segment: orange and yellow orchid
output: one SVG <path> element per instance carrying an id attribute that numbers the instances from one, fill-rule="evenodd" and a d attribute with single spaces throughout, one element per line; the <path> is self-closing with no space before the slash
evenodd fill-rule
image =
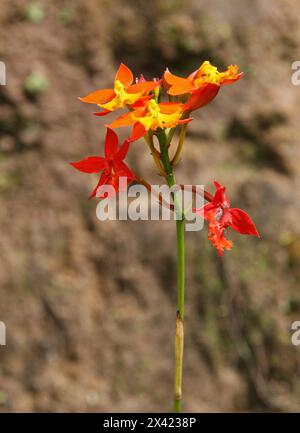
<path id="1" fill-rule="evenodd" d="M 222 84 L 223 85 L 230 84 L 238 80 L 242 77 L 243 73 L 238 71 L 238 67 L 235 65 L 228 66 L 227 70 L 223 72 L 218 71 L 217 67 L 211 65 L 209 61 L 204 61 L 200 67 L 186 78 L 179 77 L 170 73 L 167 69 L 164 74 L 164 81 L 168 88 L 168 94 L 174 96 L 190 94 L 190 96 L 185 106 L 185 111 L 191 111 L 199 108 L 209 103 L 217 94 Z"/>
<path id="2" fill-rule="evenodd" d="M 93 92 L 86 96 L 78 99 L 86 103 L 96 104 L 105 110 L 96 115 L 105 115 L 112 111 L 127 105 L 131 105 L 138 101 L 143 96 L 148 94 L 152 90 L 156 88 L 159 84 L 158 82 L 150 81 L 139 81 L 133 85 L 134 78 L 131 70 L 125 65 L 121 63 L 114 80 L 114 89 L 103 89 Z"/>
<path id="3" fill-rule="evenodd" d="M 173 128 L 180 124 L 188 122 L 193 119 L 181 119 L 184 111 L 184 104 L 176 103 L 157 103 L 153 98 L 141 104 L 137 103 L 133 111 L 121 116 L 106 127 L 114 128 L 133 125 L 133 130 L 129 141 L 133 141 L 144 136 L 148 130 L 154 131 L 160 128 L 160 129 Z"/>

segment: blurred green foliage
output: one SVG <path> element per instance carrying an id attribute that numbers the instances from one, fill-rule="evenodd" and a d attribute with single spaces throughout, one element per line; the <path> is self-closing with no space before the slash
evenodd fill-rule
<path id="1" fill-rule="evenodd" d="M 30 3 L 26 8 L 25 13 L 26 18 L 33 23 L 39 23 L 44 19 L 45 15 L 44 7 L 41 3 L 37 2 L 32 2 L 34 3 Z"/>
<path id="2" fill-rule="evenodd" d="M 24 91 L 30 96 L 35 96 L 46 91 L 49 87 L 50 83 L 47 77 L 41 73 L 37 72 L 34 72 L 26 78 L 23 85 Z"/>

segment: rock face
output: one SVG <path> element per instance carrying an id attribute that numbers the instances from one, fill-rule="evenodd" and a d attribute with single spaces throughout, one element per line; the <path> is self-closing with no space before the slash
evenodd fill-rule
<path id="1" fill-rule="evenodd" d="M 96 218 L 96 201 L 86 201 L 95 179 L 73 171 L 68 162 L 98 152 L 104 132 L 102 119 L 91 117 L 92 110 L 75 99 L 95 89 L 109 86 L 119 61 L 127 63 L 137 74 L 143 71 L 147 77 L 159 76 L 167 64 L 173 72 L 185 74 L 207 59 L 221 67 L 229 63 L 238 63 L 247 74 L 238 84 L 221 90 L 215 102 L 196 113 L 177 174 L 179 182 L 205 184 L 209 190 L 214 178 L 227 185 L 233 204 L 245 208 L 254 219 L 262 235 L 261 240 L 231 235 L 235 248 L 221 260 L 206 239 L 206 232 L 187 234 L 187 299 L 185 375 L 185 409 L 189 411 L 278 410 L 284 411 L 299 410 L 299 350 L 290 344 L 291 323 L 300 318 L 299 279 L 300 260 L 299 197 L 300 178 L 299 127 L 300 88 L 291 84 L 291 64 L 299 58 L 300 11 L 297 0 L 167 1 L 163 2 L 113 1 L 82 0 L 64 8 L 58 0 L 43 2 L 43 10 L 24 0 L 2 0 L 0 14 L 0 57 L 7 65 L 7 86 L 0 88 L 0 198 L 1 202 L 0 271 L 0 318 L 7 326 L 7 347 L 0 347 L 0 407 L 2 411 L 166 411 L 171 408 L 173 347 L 176 294 L 175 265 L 175 231 L 173 222 L 99 222 Z M 160 183 L 145 146 L 138 142 L 129 156 L 129 164 L 152 183 Z"/>

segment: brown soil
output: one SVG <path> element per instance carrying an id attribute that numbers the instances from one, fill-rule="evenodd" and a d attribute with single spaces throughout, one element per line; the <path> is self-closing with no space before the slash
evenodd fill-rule
<path id="1" fill-rule="evenodd" d="M 262 235 L 261 241 L 231 234 L 236 247 L 221 260 L 206 239 L 206 232 L 187 234 L 187 307 L 184 376 L 184 406 L 186 411 L 297 411 L 300 403 L 300 351 L 290 343 L 292 321 L 300 319 L 299 279 L 300 257 L 299 201 L 300 171 L 299 122 L 300 88 L 291 85 L 291 62 L 299 60 L 300 12 L 297 0 L 222 0 L 110 1 L 106 0 L 48 1 L 2 0 L 0 11 L 0 57 L 7 65 L 7 86 L 0 88 L 0 225 L 0 319 L 7 325 L 7 347 L 0 347 L 0 411 L 167 411 L 171 409 L 173 344 L 176 296 L 175 230 L 173 222 L 99 222 L 95 214 L 96 202 L 86 199 L 96 179 L 74 171 L 67 163 L 98 152 L 104 136 L 103 120 L 92 116 L 92 110 L 75 99 L 95 89 L 108 86 L 118 65 L 122 60 L 137 73 L 144 71 L 149 78 L 160 75 L 167 64 L 174 72 L 187 73 L 207 58 L 219 66 L 237 62 L 246 73 L 245 79 L 222 90 L 213 103 L 195 115 L 177 175 L 181 183 L 204 183 L 209 189 L 214 178 L 227 185 L 233 204 L 245 208 L 254 219 Z M 135 144 L 128 163 L 152 183 L 160 182 L 143 142 Z M 32 74 L 48 83 L 35 94 L 27 81 Z M 39 6 L 44 10 L 44 17 L 38 17 Z"/>

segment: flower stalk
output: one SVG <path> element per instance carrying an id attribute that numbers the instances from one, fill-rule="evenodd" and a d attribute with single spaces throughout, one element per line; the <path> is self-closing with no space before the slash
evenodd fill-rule
<path id="1" fill-rule="evenodd" d="M 177 254 L 177 311 L 176 322 L 175 345 L 175 363 L 174 386 L 174 410 L 176 413 L 181 412 L 182 398 L 182 381 L 183 359 L 184 333 L 184 309 L 185 269 L 184 233 L 185 229 L 184 220 L 184 213 L 177 192 L 173 192 L 174 208 L 176 215 Z M 166 175 L 166 182 L 170 188 L 174 187 L 176 183 L 172 165 L 170 161 L 168 149 L 168 143 L 166 135 L 163 130 L 158 136 L 162 163 L 165 169 Z"/>

